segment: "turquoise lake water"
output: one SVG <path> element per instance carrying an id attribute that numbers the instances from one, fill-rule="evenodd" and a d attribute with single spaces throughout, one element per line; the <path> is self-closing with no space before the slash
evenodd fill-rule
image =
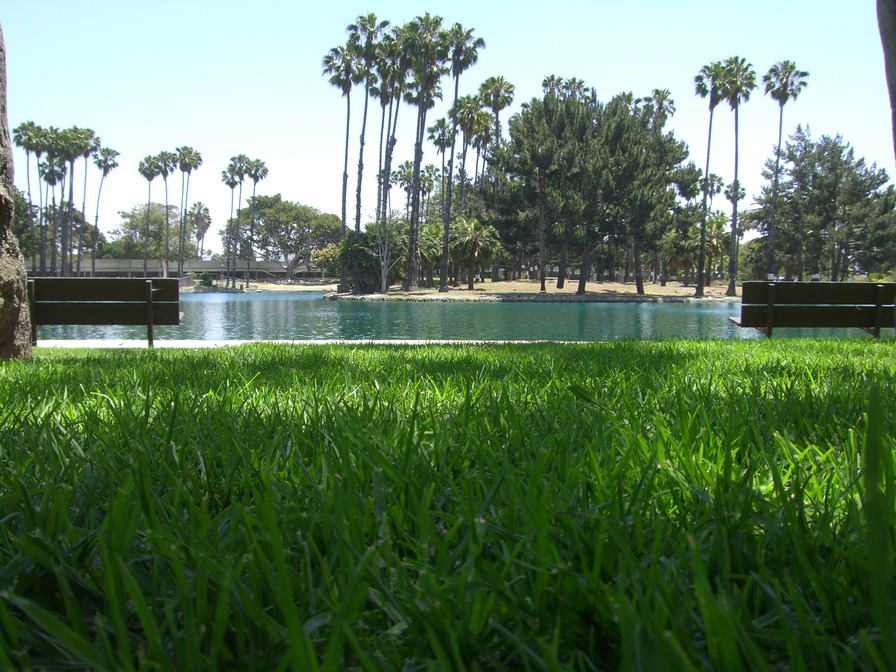
<path id="1" fill-rule="evenodd" d="M 762 338 L 755 330 L 736 328 L 727 317 L 739 314 L 740 303 L 536 303 L 360 301 L 325 301 L 320 293 L 185 294 L 181 296 L 182 323 L 178 326 L 157 326 L 155 336 L 158 340 L 321 340 L 332 339 L 359 340 L 397 339 L 404 340 L 589 340 L 689 338 L 708 339 L 745 339 Z M 39 339 L 145 339 L 145 327 L 49 326 L 40 329 Z M 802 336 L 868 337 L 858 330 L 780 330 L 775 330 L 778 337 Z"/>

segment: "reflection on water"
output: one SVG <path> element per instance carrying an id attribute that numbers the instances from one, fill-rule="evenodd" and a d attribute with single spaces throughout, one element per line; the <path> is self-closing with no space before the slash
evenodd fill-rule
<path id="1" fill-rule="evenodd" d="M 255 293 L 247 294 L 189 294 L 181 296 L 182 324 L 156 327 L 157 340 L 247 340 L 280 339 L 289 340 L 358 339 L 555 340 L 589 340 L 687 338 L 716 339 L 749 339 L 761 337 L 755 330 L 735 328 L 726 318 L 739 314 L 740 303 L 472 303 L 352 301 L 324 301 L 319 293 Z M 145 339 L 145 327 L 51 326 L 41 328 L 39 339 Z M 860 330 L 807 330 L 783 329 L 775 331 L 780 337 L 807 336 L 868 337 Z"/>

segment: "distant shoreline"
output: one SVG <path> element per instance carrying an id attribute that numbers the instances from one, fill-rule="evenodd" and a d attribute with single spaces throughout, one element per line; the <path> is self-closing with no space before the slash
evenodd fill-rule
<path id="1" fill-rule="evenodd" d="M 694 297 L 695 287 L 669 281 L 665 286 L 658 284 L 645 284 L 645 295 L 637 295 L 634 283 L 608 282 L 587 282 L 585 295 L 577 295 L 578 281 L 567 282 L 566 287 L 558 291 L 552 278 L 548 283 L 546 292 L 540 292 L 540 282 L 536 280 L 524 280 L 478 283 L 472 292 L 465 287 L 451 287 L 447 293 L 439 293 L 437 288 L 421 288 L 412 292 L 407 292 L 394 285 L 387 294 L 378 293 L 359 295 L 337 292 L 337 283 L 282 284 L 278 283 L 252 283 L 248 292 L 325 292 L 324 300 L 341 301 L 383 301 L 448 303 L 455 302 L 520 302 L 543 303 L 667 303 L 736 302 L 740 300 L 740 296 L 726 297 L 727 283 L 718 283 L 705 288 L 705 296 L 699 299 Z"/>
<path id="2" fill-rule="evenodd" d="M 702 298 L 668 295 L 640 295 L 633 293 L 625 295 L 592 294 L 578 295 L 574 294 L 496 293 L 485 292 L 478 295 L 463 295 L 451 293 L 421 295 L 412 295 L 400 293 L 357 295 L 333 292 L 322 297 L 326 300 L 341 301 L 382 301 L 452 303 L 472 302 L 521 302 L 544 303 L 717 303 L 740 302 L 740 297 L 722 297 L 710 296 Z"/>

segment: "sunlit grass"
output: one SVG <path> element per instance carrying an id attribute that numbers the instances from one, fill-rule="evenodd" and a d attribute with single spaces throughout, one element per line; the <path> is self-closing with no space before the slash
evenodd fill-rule
<path id="1" fill-rule="evenodd" d="M 734 670 L 896 669 L 893 568 L 895 348 L 889 341 L 777 341 L 771 342 L 620 342 L 589 345 L 437 346 L 429 347 L 256 345 L 203 351 L 37 351 L 35 362 L 0 365 L 0 669 L 323 670 L 595 669 Z"/>

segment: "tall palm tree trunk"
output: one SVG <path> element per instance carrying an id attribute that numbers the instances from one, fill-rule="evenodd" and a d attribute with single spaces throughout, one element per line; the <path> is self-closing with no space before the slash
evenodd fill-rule
<path id="1" fill-rule="evenodd" d="M 783 105 L 780 105 L 779 120 L 779 129 L 778 142 L 776 150 L 776 158 L 773 189 L 773 193 L 769 234 L 768 280 L 773 280 L 776 275 L 775 252 L 776 224 L 776 216 L 779 181 L 779 172 L 783 125 Z"/>
<path id="2" fill-rule="evenodd" d="M 391 135 L 387 130 L 388 140 L 387 138 L 385 163 L 383 171 L 384 186 L 383 199 L 383 220 L 385 221 L 391 215 L 391 168 L 396 142 L 397 123 L 400 108 L 400 104 L 396 104 L 395 109 L 394 118 L 391 123 Z"/>
<path id="3" fill-rule="evenodd" d="M 29 207 L 30 235 L 32 247 L 32 274 L 36 269 L 36 256 L 34 248 L 36 243 L 36 238 L 33 218 L 31 216 L 31 210 L 33 207 L 32 195 L 30 181 L 30 159 L 31 151 L 26 148 L 26 178 L 28 195 Z"/>
<path id="4" fill-rule="evenodd" d="M 366 132 L 366 126 L 369 98 L 369 76 L 366 80 L 364 104 L 362 115 L 362 127 L 360 137 L 360 143 L 358 169 L 356 195 L 356 205 L 354 239 L 357 240 L 360 236 L 361 210 L 362 178 L 363 170 L 363 160 Z M 358 252 L 356 249 L 352 254 L 353 294 L 361 294 L 360 279 L 360 261 L 358 258 Z"/>
<path id="5" fill-rule="evenodd" d="M 60 223 L 61 206 L 57 205 L 55 187 L 52 194 L 54 215 L 50 242 L 51 246 L 50 273 L 53 277 L 58 275 L 58 242 Z M 62 195 L 59 200 L 62 201 Z"/>
<path id="6" fill-rule="evenodd" d="M 225 275 L 225 288 L 227 285 L 227 281 L 231 274 L 231 269 L 233 268 L 234 254 L 234 245 L 235 243 L 233 229 L 233 215 L 234 191 L 231 187 L 231 201 L 230 216 L 225 226 L 226 246 L 225 253 L 226 251 L 227 261 Z"/>
<path id="7" fill-rule="evenodd" d="M 87 172 L 88 163 L 86 155 L 85 158 L 85 170 L 82 201 L 81 218 L 81 224 L 86 226 L 86 202 L 87 180 Z M 79 277 L 81 273 L 81 262 L 83 243 L 83 235 L 78 235 L 78 243 L 77 247 L 78 253 L 77 270 Z"/>
<path id="8" fill-rule="evenodd" d="M 733 199 L 733 205 L 731 229 L 731 242 L 729 262 L 729 283 L 725 295 L 731 297 L 736 296 L 736 279 L 738 262 L 737 257 L 738 248 L 737 235 L 737 222 L 739 193 L 740 189 L 738 177 L 739 143 L 738 144 L 739 130 L 739 105 L 734 108 L 735 118 L 735 150 L 734 181 L 732 189 Z"/>
<path id="9" fill-rule="evenodd" d="M 105 172 L 102 173 L 98 191 L 93 240 L 91 255 L 91 276 L 96 276 L 96 251 L 98 243 L 99 234 L 98 223 L 100 198 L 105 176 Z"/>
<path id="10" fill-rule="evenodd" d="M 406 291 L 415 291 L 418 287 L 419 243 L 419 225 L 421 204 L 420 195 L 420 173 L 423 151 L 422 147 L 425 130 L 426 107 L 425 100 L 425 94 L 421 91 L 421 99 L 418 114 L 412 180 L 411 215 L 411 220 L 409 233 L 407 270 L 405 284 Z"/>
<path id="11" fill-rule="evenodd" d="M 191 172 L 187 172 L 186 179 L 186 187 L 184 195 L 184 209 L 181 218 L 181 225 L 179 245 L 178 264 L 178 278 L 182 277 L 184 273 L 185 249 L 187 241 L 187 208 L 189 200 L 188 198 Z"/>
<path id="12" fill-rule="evenodd" d="M 440 276 L 439 293 L 448 292 L 448 267 L 450 252 L 450 226 L 452 197 L 453 175 L 457 128 L 456 118 L 457 114 L 457 103 L 459 95 L 459 73 L 455 78 L 454 106 L 455 113 L 452 121 L 451 140 L 451 151 L 448 163 L 448 178 L 445 197 L 445 206 L 443 210 L 443 221 L 442 262 Z"/>
<path id="13" fill-rule="evenodd" d="M 167 172 L 164 179 L 165 191 L 165 245 L 163 271 L 164 271 L 164 277 L 168 278 L 169 268 L 170 242 L 169 208 L 168 201 L 167 176 Z"/>
<path id="14" fill-rule="evenodd" d="M 183 228 L 183 215 L 185 211 L 185 205 L 186 201 L 185 197 L 187 173 L 183 170 L 182 175 L 182 187 L 179 204 L 179 209 L 180 207 L 178 224 L 179 228 L 178 233 L 178 242 L 181 241 Z M 181 275 L 180 266 L 178 266 L 178 278 Z M 180 257 L 180 250 L 178 250 L 178 260 Z"/>
<path id="15" fill-rule="evenodd" d="M 700 240 L 698 258 L 698 265 L 697 284 L 695 292 L 695 297 L 703 297 L 706 283 L 706 224 L 708 201 L 708 195 L 710 184 L 709 171 L 712 128 L 714 109 L 710 107 L 710 114 L 707 146 L 706 165 L 704 176 L 703 193 L 702 212 L 700 232 Z"/>
<path id="16" fill-rule="evenodd" d="M 356 195 L 355 231 L 357 236 L 360 234 L 361 212 L 362 177 L 363 171 L 363 161 L 366 133 L 366 126 L 368 110 L 369 94 L 369 76 L 366 80 L 364 104 L 362 115 L 362 127 L 360 137 L 360 143 Z"/>
<path id="17" fill-rule="evenodd" d="M 62 234 L 63 244 L 61 264 L 61 276 L 70 278 L 72 269 L 71 255 L 72 241 L 72 236 L 74 232 L 74 214 L 73 191 L 74 179 L 74 161 L 70 162 L 69 191 L 68 202 L 66 210 L 66 216 L 63 222 L 63 230 Z"/>
<path id="18" fill-rule="evenodd" d="M 465 137 L 462 143 L 461 161 L 459 173 L 459 179 L 460 179 L 458 200 L 457 209 L 459 216 L 463 216 L 465 203 L 466 191 L 466 179 L 467 175 L 466 170 L 466 160 L 468 148 L 468 143 L 466 137 Z"/>
<path id="19" fill-rule="evenodd" d="M 253 187 L 252 202 L 250 208 L 250 222 L 248 248 L 247 261 L 246 283 L 246 287 L 248 290 L 250 283 L 250 274 L 251 264 L 254 255 L 253 251 L 254 243 L 254 214 L 256 191 L 257 182 L 253 180 Z"/>
<path id="20" fill-rule="evenodd" d="M 144 278 L 148 277 L 148 251 L 149 227 L 151 204 L 151 181 L 149 181 L 148 194 L 144 232 L 144 265 L 143 269 L 144 273 Z"/>
<path id="21" fill-rule="evenodd" d="M 347 191 L 349 174 L 348 170 L 350 131 L 350 97 L 346 96 L 347 107 L 346 122 L 345 152 L 343 178 L 342 197 L 342 235 L 345 236 L 347 227 Z"/>
<path id="22" fill-rule="evenodd" d="M 241 237 L 240 226 L 239 222 L 240 218 L 240 207 L 242 203 L 242 178 L 240 181 L 239 194 L 237 202 L 237 221 L 235 226 L 234 247 L 234 260 L 233 267 L 232 288 L 236 290 L 237 265 L 238 249 L 237 245 Z"/>
<path id="23" fill-rule="evenodd" d="M 383 188 L 383 168 L 384 148 L 386 128 L 386 116 L 387 106 L 382 104 L 380 136 L 378 150 L 377 179 L 377 195 L 375 217 L 375 224 L 379 224 L 381 220 L 381 211 Z"/>
<path id="24" fill-rule="evenodd" d="M 47 274 L 47 257 L 48 235 L 48 223 L 45 218 L 46 216 L 44 203 L 49 204 L 49 182 L 45 186 L 46 192 L 42 198 L 40 205 L 41 209 L 40 216 L 41 240 L 40 259 L 40 273 L 42 276 Z"/>
<path id="25" fill-rule="evenodd" d="M 347 196 L 348 180 L 349 176 L 348 171 L 350 132 L 350 97 L 347 93 L 346 98 L 347 107 L 345 143 L 344 170 L 343 173 L 342 198 L 342 238 L 345 238 L 347 230 Z M 346 283 L 346 277 L 345 268 L 341 266 L 340 273 L 340 284 L 343 288 Z M 351 242 L 355 242 L 353 234 Z"/>

